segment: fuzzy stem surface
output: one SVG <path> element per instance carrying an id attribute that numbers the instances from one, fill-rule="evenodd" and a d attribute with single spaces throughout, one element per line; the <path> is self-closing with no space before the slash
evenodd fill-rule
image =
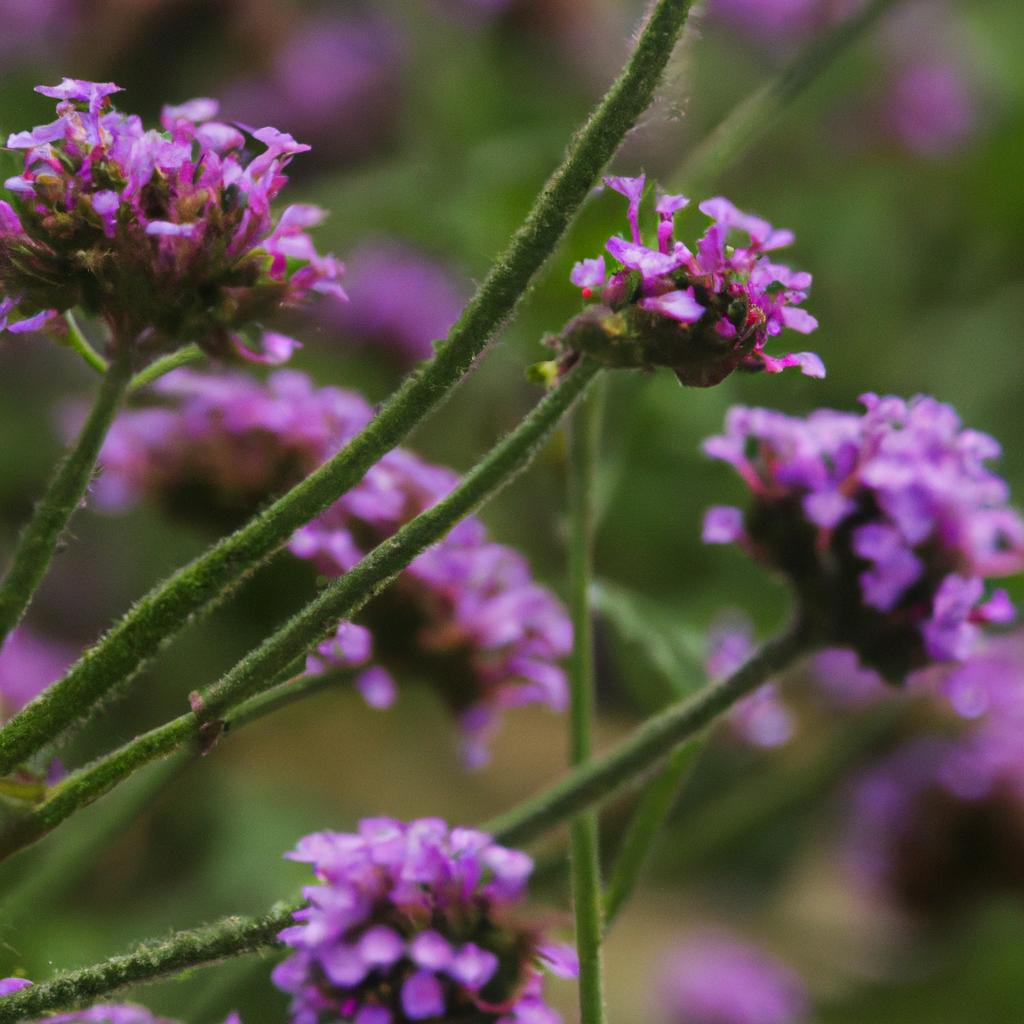
<path id="1" fill-rule="evenodd" d="M 4 774 L 95 712 L 104 695 L 122 688 L 188 622 L 214 605 L 288 540 L 293 533 L 356 484 L 376 461 L 404 440 L 443 400 L 470 369 L 495 333 L 506 323 L 624 138 L 651 101 L 687 19 L 692 0 L 658 0 L 650 11 L 628 63 L 569 144 L 563 160 L 542 189 L 521 227 L 515 232 L 433 358 L 407 378 L 370 424 L 339 453 L 238 531 L 223 540 L 143 597 L 63 678 L 28 705 L 0 731 L 0 774 Z"/>
<path id="2" fill-rule="evenodd" d="M 0 644 L 20 621 L 45 574 L 67 524 L 84 497 L 100 448 L 125 394 L 130 378 L 128 360 L 123 356 L 115 360 L 104 375 L 92 408 L 73 446 L 62 459 L 18 540 L 7 572 L 0 586 Z"/>
<path id="3" fill-rule="evenodd" d="M 572 770 L 558 783 L 481 827 L 502 844 L 519 845 L 556 826 L 585 808 L 598 805 L 623 785 L 641 780 L 677 747 L 694 736 L 720 714 L 771 677 L 817 646 L 817 639 L 799 622 L 786 633 L 766 644 L 730 677 L 707 687 L 649 719 L 607 754 Z"/>
<path id="4" fill-rule="evenodd" d="M 398 575 L 418 555 L 510 482 L 530 461 L 600 371 L 599 365 L 587 360 L 572 370 L 509 435 L 495 446 L 447 497 L 415 518 L 361 560 L 355 567 L 323 588 L 321 594 L 199 696 L 201 713 L 189 712 L 129 741 L 122 747 L 73 773 L 52 788 L 46 799 L 16 819 L 0 839 L 0 858 L 8 856 L 42 837 L 76 811 L 88 805 L 145 766 L 190 743 L 202 751 L 223 733 L 223 722 L 240 703 L 277 684 L 281 672 L 321 641 L 342 620 L 348 619 Z"/>
<path id="5" fill-rule="evenodd" d="M 601 419 L 602 394 L 596 388 L 576 409 L 571 426 L 569 469 L 569 593 L 574 642 L 569 664 L 570 698 L 570 765 L 587 766 L 592 758 L 592 722 L 594 710 L 594 676 L 590 586 L 593 573 L 594 515 L 594 485 Z M 580 964 L 579 995 L 581 1024 L 603 1024 L 605 1017 L 602 954 L 602 912 L 599 827 L 597 811 L 589 808 L 578 815 L 570 825 L 570 861 L 577 950 Z"/>

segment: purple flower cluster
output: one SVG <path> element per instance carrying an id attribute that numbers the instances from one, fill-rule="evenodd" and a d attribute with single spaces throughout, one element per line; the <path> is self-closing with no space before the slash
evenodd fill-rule
<path id="1" fill-rule="evenodd" d="M 179 1024 L 175 1020 L 155 1016 L 150 1010 L 135 1004 L 100 1004 L 85 1009 L 49 1016 L 44 1019 L 47 1024 Z M 0 979 L 0 997 L 6 996 L 31 986 L 32 982 L 23 978 Z M 232 1013 L 226 1019 L 224 1024 L 241 1024 L 238 1014 Z M 45 1024 L 42 1020 L 33 1024 Z"/>
<path id="2" fill-rule="evenodd" d="M 851 787 L 844 839 L 844 860 L 853 877 L 871 892 L 914 914 L 932 915 L 954 909 L 973 897 L 1007 888 L 1024 892 L 1024 690 L 1024 636 L 1018 634 L 997 639 L 943 681 L 943 690 L 957 712 L 972 720 L 962 732 L 917 736 L 861 774 Z"/>
<path id="3" fill-rule="evenodd" d="M 971 137 L 977 128 L 980 110 L 977 83 L 964 42 L 965 31 L 953 6 L 940 0 L 921 0 L 905 4 L 885 18 L 879 52 L 881 66 L 877 69 L 878 89 L 869 113 L 873 122 L 910 152 L 923 157 L 947 156 Z M 814 36 L 839 25 L 864 7 L 864 0 L 712 0 L 708 13 L 772 55 L 785 55 Z"/>
<path id="4" fill-rule="evenodd" d="M 382 148 L 395 136 L 401 110 L 406 46 L 399 26 L 386 15 L 324 12 L 301 19 L 282 39 L 278 33 L 271 38 L 272 50 L 264 56 L 270 66 L 264 75 L 245 78 L 226 90 L 222 109 L 243 121 L 280 121 L 316 144 L 316 155 L 337 161 L 363 158 Z"/>
<path id="5" fill-rule="evenodd" d="M 761 748 L 773 748 L 787 743 L 795 733 L 796 723 L 792 712 L 782 699 L 776 684 L 769 681 L 735 704 L 728 713 L 729 725 L 736 736 L 750 745 Z M 741 667 L 755 651 L 751 622 L 743 616 L 730 615 L 722 618 L 713 625 L 708 634 L 705 661 L 706 671 L 712 680 L 724 679 Z"/>
<path id="6" fill-rule="evenodd" d="M 0 646 L 0 723 L 9 718 L 60 676 L 74 659 L 73 651 L 60 644 L 44 639 L 23 624 L 10 634 Z"/>
<path id="7" fill-rule="evenodd" d="M 290 1019 L 296 1024 L 342 1020 L 365 1024 L 385 1024 L 438 1019 L 513 1024 L 558 1024 L 559 1015 L 544 1002 L 541 964 L 560 976 L 573 976 L 577 969 L 572 949 L 547 942 L 538 929 L 518 923 L 512 915 L 522 901 L 533 863 L 526 854 L 496 845 L 489 836 L 471 829 L 449 828 L 439 819 L 420 819 L 407 824 L 382 818 L 362 820 L 357 834 L 322 832 L 303 837 L 288 858 L 311 864 L 321 884 L 304 889 L 307 905 L 295 913 L 296 924 L 280 933 L 281 940 L 296 951 L 272 973 L 276 985 L 293 996 Z"/>
<path id="8" fill-rule="evenodd" d="M 378 352 L 405 366 L 433 355 L 433 341 L 444 338 L 460 313 L 466 298 L 465 290 L 449 269 L 411 246 L 391 239 L 378 239 L 361 244 L 349 255 L 346 288 L 352 300 L 348 305 L 332 304 L 325 312 L 324 323 L 333 333 L 340 332 L 347 342 Z"/>
<path id="9" fill-rule="evenodd" d="M 533 578 L 527 561 L 511 548 L 491 541 L 481 521 L 470 517 L 413 562 L 395 583 L 366 607 L 358 624 L 345 623 L 307 659 L 313 674 L 332 666 L 359 668 L 355 683 L 372 706 L 385 707 L 395 699 L 394 673 L 429 679 L 458 718 L 464 736 L 466 761 L 477 765 L 486 760 L 486 743 L 505 709 L 536 702 L 562 711 L 567 699 L 564 672 L 558 663 L 571 649 L 571 626 L 562 604 Z M 316 389 L 304 374 L 281 369 L 261 384 L 241 375 L 206 376 L 180 370 L 160 381 L 154 390 L 170 404 L 125 412 L 116 420 L 99 457 L 104 471 L 95 487 L 96 502 L 110 510 L 125 508 L 144 495 L 190 517 L 228 514 L 236 517 L 310 472 L 348 442 L 372 417 L 372 408 L 359 395 L 334 388 Z M 386 454 L 353 489 L 291 539 L 290 550 L 326 576 L 337 577 L 352 568 L 367 550 L 448 494 L 459 480 L 455 472 L 425 462 L 402 448 Z"/>
<path id="10" fill-rule="evenodd" d="M 758 947 L 719 930 L 694 935 L 666 961 L 663 969 L 661 991 L 668 1019 L 678 1024 L 797 1024 L 809 1018 L 809 1002 L 803 983 L 793 970 Z"/>
<path id="11" fill-rule="evenodd" d="M 974 649 L 982 622 L 1007 622 L 1015 612 L 1004 590 L 985 598 L 985 580 L 1024 569 L 1024 522 L 1008 504 L 1008 485 L 985 464 L 999 454 L 999 445 L 985 434 L 963 428 L 953 408 L 922 395 L 908 401 L 869 394 L 862 397 L 863 416 L 821 409 L 803 420 L 765 409 L 734 407 L 727 416 L 726 433 L 704 442 L 705 453 L 732 464 L 753 493 L 752 508 L 714 507 L 706 515 L 703 540 L 710 543 L 739 543 L 754 557 L 782 571 L 796 587 L 804 611 L 815 616 L 825 641 L 856 650 L 864 662 L 896 682 L 930 662 L 963 662 Z"/>
<path id="12" fill-rule="evenodd" d="M 771 261 L 767 254 L 793 243 L 794 234 L 741 211 L 722 196 L 705 201 L 698 209 L 713 221 L 698 241 L 695 253 L 674 237 L 674 216 L 690 202 L 681 195 L 659 194 L 655 206 L 658 217 L 656 249 L 643 244 L 638 220 L 646 178 L 610 177 L 605 183 L 628 198 L 629 239 L 613 235 L 606 247 L 615 264 L 610 273 L 603 256 L 576 263 L 570 278 L 592 305 L 570 323 L 556 344 L 572 353 L 583 352 L 611 367 L 672 367 L 682 384 L 703 387 L 716 385 L 735 370 L 776 373 L 795 365 L 810 377 L 824 377 L 824 367 L 818 355 L 806 352 L 774 357 L 763 352 L 768 340 L 787 327 L 807 334 L 817 328 L 817 321 L 801 307 L 811 282 L 811 275 Z M 746 235 L 746 244 L 738 244 L 733 234 Z"/>
<path id="13" fill-rule="evenodd" d="M 206 98 L 163 108 L 160 131 L 145 129 L 139 116 L 121 114 L 110 105 L 117 85 L 64 79 L 60 85 L 36 90 L 58 101 L 56 121 L 9 136 L 6 148 L 24 152 L 24 170 L 4 183 L 12 198 L 0 204 L 0 328 L 20 333 L 48 327 L 60 331 L 57 313 L 77 306 L 106 321 L 115 339 L 153 353 L 193 340 L 218 357 L 240 356 L 262 362 L 282 362 L 296 343 L 279 335 L 270 336 L 266 351 L 254 351 L 239 333 L 318 292 L 344 298 L 339 281 L 343 268 L 333 257 L 318 254 L 307 231 L 324 218 L 321 209 L 303 204 L 289 206 L 275 219 L 270 206 L 288 180 L 284 171 L 293 156 L 310 148 L 271 127 L 250 132 L 264 151 L 250 158 L 246 134 L 234 126 L 215 121 L 217 102 Z"/>

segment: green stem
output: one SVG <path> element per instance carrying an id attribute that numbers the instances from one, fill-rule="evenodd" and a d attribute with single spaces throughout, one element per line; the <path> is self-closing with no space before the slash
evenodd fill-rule
<path id="1" fill-rule="evenodd" d="M 205 353 L 195 344 L 190 344 L 161 358 L 157 359 L 134 376 L 129 384 L 129 390 L 133 392 L 140 390 L 159 378 L 176 369 L 202 360 L 206 358 Z"/>
<path id="2" fill-rule="evenodd" d="M 279 902 L 267 914 L 249 918 L 233 916 L 200 928 L 175 933 L 166 940 L 141 946 L 133 953 L 115 957 L 96 965 L 59 974 L 49 981 L 22 990 L 0 1000 L 0 1024 L 17 1024 L 56 1009 L 76 1009 L 115 991 L 173 975 L 190 968 L 212 965 L 226 958 L 278 947 L 277 933 L 291 923 L 294 906 Z"/>
<path id="3" fill-rule="evenodd" d="M 873 0 L 856 14 L 842 21 L 832 30 L 813 43 L 787 64 L 777 76 L 739 103 L 691 153 L 680 169 L 672 175 L 677 186 L 701 193 L 725 167 L 732 165 L 774 126 L 780 116 L 820 75 L 842 53 L 854 44 L 883 14 L 902 0 Z"/>
<path id="4" fill-rule="evenodd" d="M 652 9 L 628 63 L 571 142 L 562 161 L 433 358 L 405 381 L 365 430 L 322 467 L 248 523 L 145 596 L 59 681 L 15 716 L 0 733 L 0 774 L 5 774 L 75 724 L 83 722 L 112 690 L 124 687 L 152 656 L 200 612 L 207 610 L 278 549 L 299 528 L 356 484 L 376 461 L 397 445 L 441 403 L 460 379 L 466 375 L 495 332 L 503 326 L 558 242 L 624 137 L 649 104 L 685 24 L 692 0 L 658 0 Z"/>
<path id="5" fill-rule="evenodd" d="M 217 721 L 225 719 L 242 701 L 273 685 L 287 666 L 314 647 L 341 620 L 348 619 L 390 582 L 421 552 L 440 539 L 456 524 L 501 490 L 529 462 L 599 371 L 599 365 L 587 360 L 571 371 L 516 428 L 492 449 L 447 497 L 421 514 L 376 548 L 347 573 L 328 584 L 315 599 L 202 694 L 201 723 L 192 711 L 137 737 L 119 749 L 71 775 L 53 787 L 47 799 L 15 821 L 0 843 L 0 857 L 6 856 L 40 838 L 73 813 L 96 800 L 144 766 L 190 743 L 200 749 L 207 741 L 199 727 L 213 728 L 218 736 Z"/>
<path id="6" fill-rule="evenodd" d="M 705 688 L 645 722 L 609 753 L 571 771 L 557 784 L 481 827 L 502 843 L 518 845 L 570 818 L 584 808 L 597 805 L 626 783 L 638 781 L 682 743 L 694 736 L 721 713 L 800 657 L 815 648 L 817 642 L 799 622 L 793 629 L 766 645 L 729 678 Z"/>
<path id="7" fill-rule="evenodd" d="M 594 707 L 593 639 L 590 600 L 594 530 L 594 484 L 601 419 L 601 393 L 596 390 L 578 406 L 573 418 L 569 459 L 570 605 L 574 642 L 569 664 L 570 696 L 570 764 L 575 767 L 588 765 L 592 757 L 591 729 Z M 602 914 L 598 812 L 590 808 L 577 816 L 570 827 L 570 859 L 577 953 L 580 961 L 579 992 L 581 1024 L 601 1024 L 605 1019 L 602 960 Z"/>
<path id="8" fill-rule="evenodd" d="M 109 363 L 90 343 L 78 324 L 72 312 L 68 310 L 63 316 L 67 327 L 67 342 L 69 347 L 80 355 L 86 364 L 101 374 L 106 373 L 109 367 Z"/>
<path id="9" fill-rule="evenodd" d="M 35 508 L 31 518 L 19 537 L 9 569 L 0 586 L 0 643 L 16 627 L 43 578 L 69 520 L 83 499 L 102 443 L 125 393 L 130 376 L 126 358 L 118 358 L 103 377 L 95 402 L 73 447 L 60 462 L 43 496 Z"/>
<path id="10" fill-rule="evenodd" d="M 670 757 L 666 766 L 645 791 L 629 823 L 625 837 L 618 852 L 605 893 L 604 902 L 605 932 L 609 929 L 619 913 L 632 894 L 648 860 L 656 839 L 664 826 L 681 787 L 703 745 L 700 739 L 679 746 Z"/>

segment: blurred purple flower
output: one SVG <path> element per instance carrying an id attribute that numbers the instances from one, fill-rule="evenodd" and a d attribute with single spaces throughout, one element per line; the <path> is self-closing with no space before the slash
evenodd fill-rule
<path id="1" fill-rule="evenodd" d="M 41 58 L 52 57 L 67 41 L 76 20 L 76 0 L 5 0 L 3 7 L 3 30 L 0 34 L 0 67 L 5 69 L 13 65 L 22 65 L 36 62 Z"/>
<path id="2" fill-rule="evenodd" d="M 445 338 L 461 311 L 467 296 L 466 289 L 446 267 L 405 243 L 388 239 L 379 239 L 364 243 L 352 251 L 348 259 L 346 286 L 351 302 L 345 305 L 335 304 L 325 310 L 324 321 L 326 330 L 340 330 L 347 342 L 373 349 L 405 366 L 433 355 L 433 341 Z"/>
<path id="3" fill-rule="evenodd" d="M 370 1024 L 444 1017 L 502 1024 L 557 1024 L 559 1017 L 543 1000 L 543 965 L 562 976 L 577 971 L 571 949 L 547 944 L 539 930 L 514 923 L 511 913 L 523 899 L 533 864 L 528 855 L 496 845 L 489 836 L 471 829 L 449 828 L 439 819 L 420 819 L 406 824 L 390 818 L 363 819 L 357 835 L 322 831 L 302 838 L 289 858 L 311 864 L 321 884 L 304 889 L 307 905 L 294 914 L 297 923 L 281 932 L 279 938 L 296 952 L 273 971 L 274 984 L 292 995 L 290 1020 L 303 1024 L 339 1020 Z"/>
<path id="4" fill-rule="evenodd" d="M 358 625 L 346 623 L 308 655 L 307 670 L 317 674 L 334 665 L 357 669 L 356 686 L 373 707 L 386 707 L 396 698 L 395 676 L 428 678 L 458 718 L 469 764 L 486 761 L 486 745 L 504 710 L 535 702 L 563 711 L 567 700 L 565 674 L 558 662 L 571 650 L 571 627 L 563 606 L 550 591 L 536 583 L 526 560 L 511 548 L 489 540 L 483 522 L 471 517 L 457 525 L 447 537 L 414 560 L 394 584 L 366 606 Z M 372 418 L 372 408 L 357 394 L 333 388 L 316 389 L 302 373 L 282 369 L 261 384 L 241 375 L 207 376 L 179 370 L 160 381 L 153 390 L 167 405 L 124 412 L 115 422 L 100 454 L 101 473 L 93 497 L 102 508 L 117 512 L 145 496 L 191 518 L 244 513 L 305 476 L 348 442 Z M 445 496 L 458 482 L 457 473 L 425 462 L 405 449 L 395 449 L 383 457 L 358 484 L 322 515 L 296 532 L 288 547 L 324 575 L 337 577 L 352 568 L 368 549 Z"/>
<path id="5" fill-rule="evenodd" d="M 662 972 L 661 991 L 668 1019 L 678 1024 L 799 1024 L 809 1018 L 808 998 L 802 980 L 793 970 L 755 945 L 740 940 L 719 929 L 693 935 L 665 961 Z"/>
<path id="6" fill-rule="evenodd" d="M 22 978 L 5 978 L 0 980 L 0 997 L 12 994 L 32 985 L 30 980 Z"/>
<path id="7" fill-rule="evenodd" d="M 769 681 L 735 704 L 728 713 L 728 721 L 733 732 L 744 741 L 756 747 L 771 748 L 783 745 L 791 739 L 797 727 L 793 714 L 780 697 L 777 686 Z M 709 676 L 714 680 L 724 679 L 741 667 L 755 651 L 751 621 L 741 614 L 729 614 L 716 621 L 708 632 L 705 665 Z"/>
<path id="8" fill-rule="evenodd" d="M 844 861 L 854 878 L 877 895 L 895 901 L 902 909 L 923 914 L 951 910 L 977 895 L 1007 888 L 1024 891 L 1024 706 L 1024 634 L 997 639 L 944 682 L 955 711 L 973 719 L 961 735 L 918 736 L 865 771 L 851 785 L 844 837 Z"/>
<path id="9" fill-rule="evenodd" d="M 24 152 L 23 173 L 4 182 L 12 201 L 0 201 L 0 329 L 21 332 L 48 327 L 60 334 L 59 312 L 77 306 L 107 322 L 115 339 L 153 353 L 194 340 L 213 355 L 273 362 L 289 352 L 290 341 L 271 335 L 273 350 L 255 354 L 239 335 L 283 307 L 294 306 L 319 293 L 345 298 L 339 282 L 343 268 L 333 257 L 318 254 L 307 231 L 323 219 L 323 211 L 305 204 L 290 205 L 275 220 L 270 207 L 287 181 L 284 171 L 293 156 L 310 148 L 271 127 L 249 133 L 265 150 L 251 159 L 245 154 L 246 136 L 234 127 L 212 121 L 217 103 L 203 98 L 162 110 L 161 131 L 146 131 L 137 115 L 123 115 L 111 107 L 111 96 L 121 91 L 115 84 L 65 79 L 57 87 L 37 87 L 37 91 L 58 101 L 56 122 L 9 136 L 7 148 Z"/>
<path id="10" fill-rule="evenodd" d="M 23 624 L 8 636 L 0 647 L 0 723 L 12 716 L 50 684 L 61 676 L 74 659 L 74 652 L 67 646 L 43 638 Z"/>
<path id="11" fill-rule="evenodd" d="M 963 428 L 953 408 L 921 395 L 909 401 L 868 394 L 861 397 L 866 410 L 861 416 L 820 409 L 803 420 L 765 409 L 734 407 L 727 416 L 726 433 L 705 441 L 704 452 L 733 466 L 752 491 L 754 501 L 738 533 L 705 529 L 705 539 L 718 543 L 736 541 L 755 557 L 782 571 L 796 587 L 803 611 L 817 617 L 828 640 L 854 649 L 865 664 L 897 682 L 931 662 L 963 662 L 974 648 L 983 623 L 1005 623 L 1014 613 L 1005 591 L 984 599 L 984 580 L 1024 569 L 1024 521 L 1008 505 L 1008 485 L 985 464 L 1000 453 L 998 444 L 989 436 Z M 709 512 L 721 522 L 721 506 Z"/>
<path id="12" fill-rule="evenodd" d="M 226 89 L 223 105 L 226 114 L 243 122 L 281 121 L 316 144 L 317 155 L 336 160 L 351 160 L 365 157 L 387 143 L 395 133 L 401 108 L 406 47 L 397 23 L 380 14 L 324 13 L 305 18 L 274 48 L 271 67 L 265 75 L 247 78 Z"/>
<path id="13" fill-rule="evenodd" d="M 569 324 L 555 346 L 568 353 L 563 362 L 568 363 L 581 351 L 612 367 L 670 366 L 683 384 L 703 387 L 716 385 L 735 370 L 776 373 L 794 365 L 809 377 L 824 377 L 824 366 L 816 354 L 804 352 L 774 358 L 763 352 L 768 339 L 788 327 L 803 334 L 814 330 L 818 322 L 798 305 L 805 300 L 812 276 L 769 261 L 768 253 L 793 243 L 793 234 L 738 209 L 722 196 L 702 202 L 699 210 L 714 221 L 697 242 L 696 253 L 674 238 L 674 215 L 689 202 L 681 195 L 659 194 L 655 206 L 659 219 L 656 250 L 644 245 L 639 227 L 639 210 L 646 178 L 606 177 L 606 185 L 627 197 L 630 240 L 614 235 L 605 248 L 619 266 L 607 276 L 603 257 L 577 262 L 569 278 L 593 304 Z M 736 232 L 746 235 L 746 245 L 737 244 Z"/>

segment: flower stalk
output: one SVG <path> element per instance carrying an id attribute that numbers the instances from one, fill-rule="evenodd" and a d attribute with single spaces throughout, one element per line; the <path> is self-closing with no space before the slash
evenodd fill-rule
<path id="1" fill-rule="evenodd" d="M 602 393 L 596 389 L 577 407 L 571 426 L 569 469 L 570 577 L 570 605 L 574 642 L 569 664 L 570 698 L 570 763 L 575 767 L 588 766 L 592 757 L 592 723 L 594 708 L 594 675 L 590 585 L 592 577 L 594 532 L 594 485 L 602 412 Z M 579 994 L 581 1024 L 601 1024 L 605 1019 L 602 955 L 602 915 L 599 827 L 597 812 L 588 808 L 574 819 L 570 828 L 570 860 L 577 949 L 580 963 Z"/>
<path id="2" fill-rule="evenodd" d="M 461 484 L 440 502 L 420 515 L 375 549 L 347 573 L 328 584 L 320 595 L 213 685 L 195 697 L 191 711 L 140 736 L 61 781 L 39 805 L 16 820 L 0 844 L 0 858 L 39 839 L 80 808 L 88 805 L 143 767 L 191 743 L 204 753 L 223 733 L 224 720 L 243 701 L 274 685 L 288 666 L 312 649 L 342 620 L 347 620 L 400 573 L 416 556 L 447 533 L 457 523 L 497 493 L 526 466 L 600 371 L 597 363 L 583 362 L 546 396 L 524 420 L 465 476 Z"/>
<path id="3" fill-rule="evenodd" d="M 363 477 L 368 469 L 436 409 L 459 380 L 466 375 L 492 336 L 507 320 L 563 234 L 624 137 L 650 103 L 685 24 L 691 0 L 659 0 L 652 9 L 627 65 L 571 142 L 562 161 L 535 201 L 534 206 L 493 266 L 434 357 L 408 378 L 364 431 L 330 461 L 248 523 L 143 597 L 65 676 L 0 730 L 0 774 L 5 774 L 71 727 L 88 719 L 104 696 L 124 687 L 153 655 L 197 615 L 213 606 L 284 543 L 299 526 L 316 516 Z"/>
<path id="4" fill-rule="evenodd" d="M 7 637 L 20 621 L 45 574 L 68 522 L 83 499 L 103 441 L 126 392 L 131 377 L 129 359 L 122 353 L 109 367 L 103 377 L 93 406 L 74 445 L 59 464 L 44 494 L 19 538 L 7 573 L 0 585 L 0 643 Z"/>
<path id="5" fill-rule="evenodd" d="M 707 687 L 648 720 L 609 753 L 569 772 L 560 782 L 482 826 L 500 842 L 520 845 L 554 827 L 585 808 L 598 805 L 623 786 L 643 778 L 675 749 L 693 738 L 707 725 L 743 697 L 820 645 L 819 638 L 799 620 L 789 631 L 768 643 L 727 679 Z"/>

